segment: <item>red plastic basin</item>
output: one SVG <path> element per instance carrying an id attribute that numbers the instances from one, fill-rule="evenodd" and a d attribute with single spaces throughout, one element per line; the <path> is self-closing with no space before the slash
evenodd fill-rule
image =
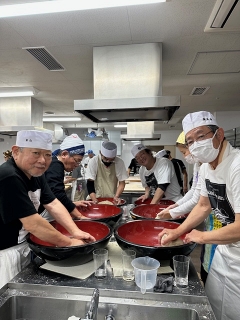
<path id="1" fill-rule="evenodd" d="M 135 206 L 146 204 L 150 204 L 152 200 L 153 199 L 150 198 L 146 199 L 146 200 L 142 202 L 142 200 L 137 200 L 134 202 Z M 161 200 L 160 199 L 159 204 L 167 205 L 168 206 L 175 203 L 174 201 L 170 200 Z"/>

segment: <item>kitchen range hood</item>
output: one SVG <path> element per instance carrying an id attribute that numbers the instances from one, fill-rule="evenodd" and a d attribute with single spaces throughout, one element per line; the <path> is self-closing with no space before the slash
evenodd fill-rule
<path id="1" fill-rule="evenodd" d="M 156 130 L 156 123 L 152 121 L 145 121 L 143 122 L 131 122 L 127 123 L 127 134 L 121 134 L 121 138 L 125 141 L 133 141 L 152 140 L 160 140 L 161 136 L 161 133 Z"/>
<path id="2" fill-rule="evenodd" d="M 43 108 L 43 104 L 39 101 L 32 97 L 10 97 L 8 98 L 0 98 L 0 135 L 16 136 L 18 131 L 23 130 L 34 130 L 37 128 L 41 128 L 43 124 L 42 120 Z"/>
<path id="3" fill-rule="evenodd" d="M 137 44 L 114 46 L 94 47 L 93 52 L 94 92 L 94 99 L 78 100 L 74 100 L 74 110 L 85 116 L 96 123 L 159 121 L 169 122 L 175 112 L 180 106 L 180 96 L 162 96 L 162 43 L 148 43 L 146 44 Z"/>

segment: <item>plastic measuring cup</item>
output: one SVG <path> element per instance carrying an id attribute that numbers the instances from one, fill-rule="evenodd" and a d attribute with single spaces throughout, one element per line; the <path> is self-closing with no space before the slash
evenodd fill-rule
<path id="1" fill-rule="evenodd" d="M 143 294 L 145 293 L 147 289 L 149 289 L 153 288 L 156 282 L 157 272 L 157 271 L 160 266 L 160 262 L 155 259 L 154 259 L 147 256 L 145 257 L 141 257 L 137 258 L 132 261 L 132 266 L 134 267 L 135 281 L 137 286 L 141 289 L 141 293 Z"/>

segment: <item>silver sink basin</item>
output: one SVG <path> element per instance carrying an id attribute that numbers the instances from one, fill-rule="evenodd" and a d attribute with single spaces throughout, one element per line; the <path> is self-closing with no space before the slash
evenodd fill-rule
<path id="1" fill-rule="evenodd" d="M 74 315 L 78 317 L 84 317 L 87 309 L 88 303 L 84 301 L 55 299 L 53 298 L 35 297 L 23 296 L 13 296 L 8 298 L 0 309 L 0 319 L 5 320 L 49 320 L 67 320 L 70 316 Z M 194 320 L 198 320 L 200 319 L 197 312 L 193 309 L 187 309 L 166 307 L 148 306 L 140 305 L 118 304 L 104 303 L 100 302 L 98 309 L 98 320 L 104 320 L 106 315 L 110 312 L 114 316 L 116 320 L 139 320 L 143 319 L 160 320 L 171 320 L 175 319 Z"/>
<path id="2" fill-rule="evenodd" d="M 67 320 L 71 316 L 75 316 L 83 319 L 89 307 L 93 289 L 80 287 L 61 287 L 40 285 L 12 284 L 0 296 L 0 320 Z M 143 295 L 139 292 L 128 291 L 126 298 L 126 292 L 102 289 L 100 295 L 97 320 L 105 320 L 105 316 L 111 313 L 115 318 L 115 320 L 145 320 L 149 319 L 154 320 L 174 320 L 178 319 L 191 320 L 216 320 L 205 296 L 194 296 L 174 294 L 147 293 Z"/>

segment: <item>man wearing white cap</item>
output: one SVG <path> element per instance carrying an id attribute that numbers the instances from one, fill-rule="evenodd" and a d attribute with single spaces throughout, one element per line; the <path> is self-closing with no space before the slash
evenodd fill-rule
<path id="1" fill-rule="evenodd" d="M 81 200 L 74 202 L 70 199 L 68 197 L 65 191 L 64 178 L 65 171 L 70 172 L 79 167 L 85 153 L 85 147 L 83 142 L 77 134 L 73 133 L 65 138 L 61 144 L 60 149 L 54 150 L 52 161 L 48 169 L 45 173 L 45 176 L 49 186 L 56 197 L 65 207 L 71 215 L 73 217 L 78 219 L 85 218 L 76 207 L 80 206 L 88 206 L 92 204 L 88 201 Z M 44 218 L 50 221 L 54 219 L 46 210 L 41 214 Z"/>
<path id="2" fill-rule="evenodd" d="M 55 197 L 51 191 L 43 175 L 51 163 L 52 156 L 51 152 L 52 144 L 52 136 L 48 133 L 32 130 L 24 130 L 17 133 L 16 145 L 12 146 L 12 158 L 0 166 L 0 275 L 0 288 L 4 285 L 28 264 L 30 260 L 30 251 L 26 242 L 26 236 L 29 232 L 44 241 L 63 247 L 79 245 L 86 243 L 82 240 L 89 241 L 95 240 L 92 236 L 78 229 L 65 208 Z M 38 214 L 40 209 L 41 203 L 54 217 L 72 235 L 72 239 L 63 235 Z"/>
<path id="3" fill-rule="evenodd" d="M 115 202 L 118 204 L 120 201 L 120 197 L 125 187 L 125 181 L 128 177 L 126 169 L 123 160 L 117 156 L 117 146 L 115 143 L 108 141 L 103 141 L 101 145 L 101 149 L 98 155 L 89 160 L 88 166 L 86 172 L 87 187 L 90 198 L 97 204 L 97 198 L 102 197 L 113 197 Z"/>
<path id="4" fill-rule="evenodd" d="M 157 204 L 164 196 L 164 199 L 171 200 L 175 202 L 182 198 L 180 191 L 180 187 L 178 183 L 175 171 L 173 165 L 170 160 L 162 157 L 154 157 L 151 150 L 146 147 L 142 144 L 135 144 L 131 150 L 132 154 L 140 165 L 139 173 L 142 185 L 145 189 L 145 194 L 141 196 L 138 200 L 140 199 L 143 201 L 152 196 L 151 204 Z"/>
<path id="5" fill-rule="evenodd" d="M 224 139 L 224 130 L 218 127 L 216 120 L 213 115 L 205 111 L 201 111 L 189 114 L 183 119 L 183 127 L 186 137 L 186 142 L 193 157 L 198 158 L 203 163 L 200 170 L 201 188 L 199 201 L 183 224 L 174 231 L 165 229 L 159 234 L 160 240 L 165 232 L 169 235 L 161 242 L 164 244 L 191 230 L 185 237 L 185 242 L 187 243 L 192 241 L 201 244 L 209 243 L 212 244 L 218 244 L 208 276 L 205 289 L 217 320 L 234 320 L 239 318 L 240 310 L 240 278 L 239 274 L 240 256 L 240 203 L 239 199 L 240 191 L 240 151 L 234 148 Z M 202 232 L 192 229 L 198 225 L 207 218 L 212 209 L 218 220 L 223 226 L 219 229 L 206 232 Z"/>
<path id="6" fill-rule="evenodd" d="M 157 158 L 161 158 L 167 154 L 166 150 L 164 149 L 159 151 L 155 154 L 156 159 Z"/>

